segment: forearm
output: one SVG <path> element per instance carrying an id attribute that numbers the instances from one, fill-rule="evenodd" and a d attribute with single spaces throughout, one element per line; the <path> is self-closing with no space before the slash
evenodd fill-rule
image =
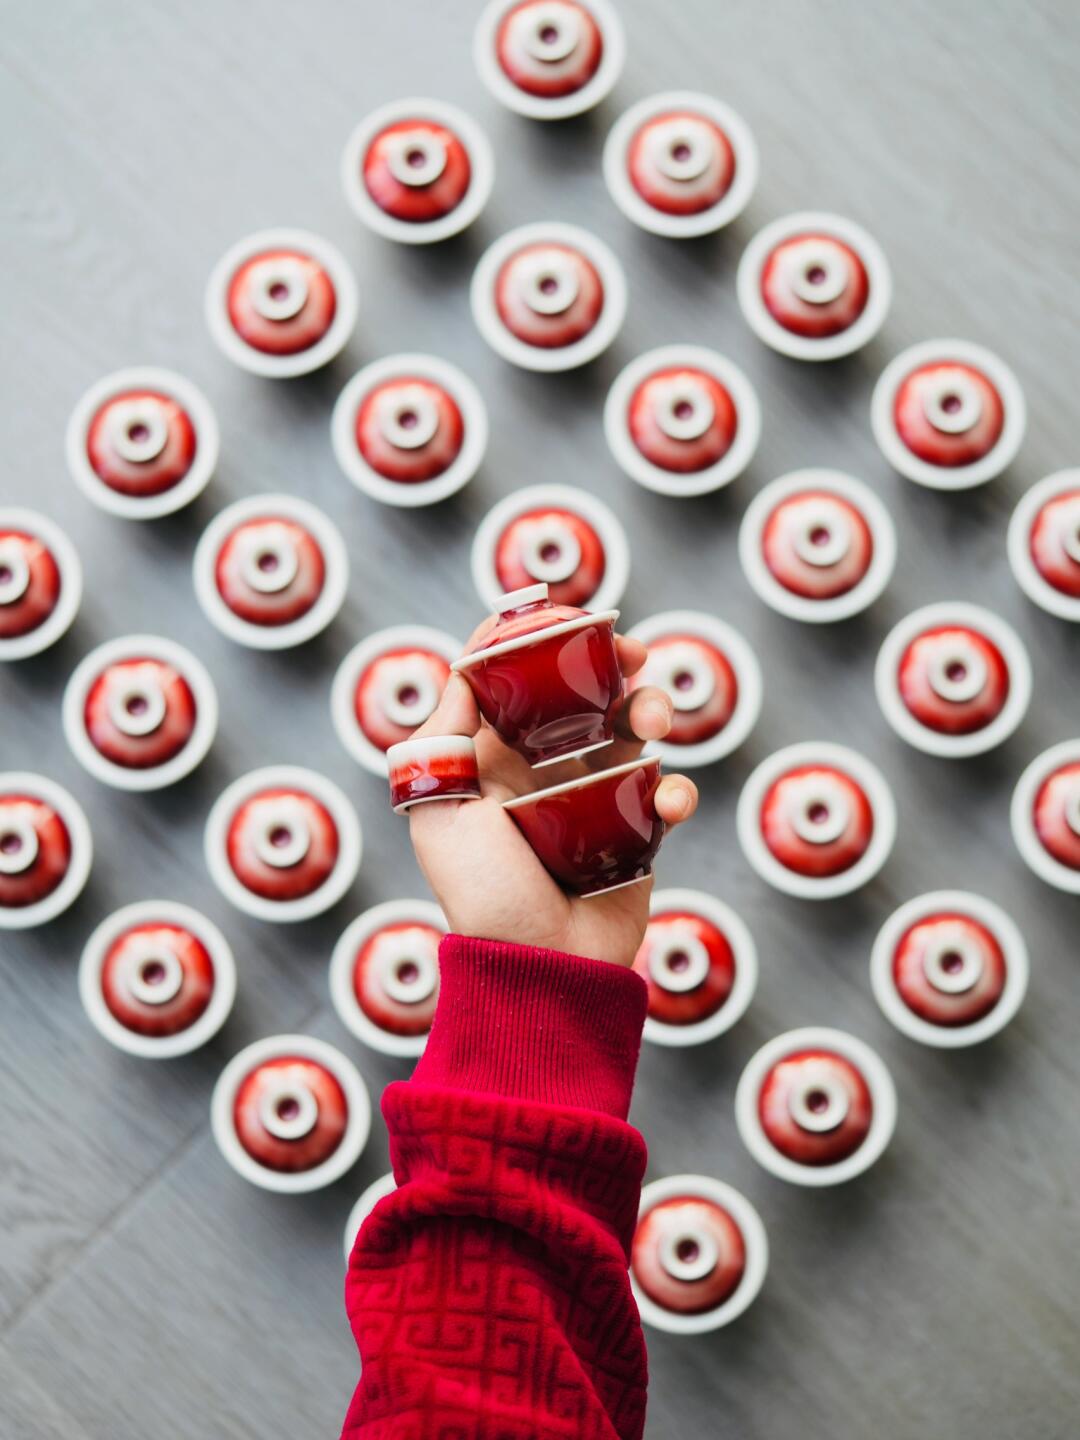
<path id="1" fill-rule="evenodd" d="M 574 1436 L 576 1440 L 636 1440 L 643 1428 L 646 1374 L 644 1347 L 625 1269 L 646 1153 L 641 1137 L 625 1123 L 645 1010 L 645 986 L 628 970 L 552 952 L 453 937 L 444 941 L 439 1009 L 428 1045 L 411 1082 L 389 1086 L 383 1102 L 398 1190 L 382 1202 L 363 1227 L 350 1263 L 346 1301 L 365 1369 L 344 1427 L 349 1437 L 428 1436 L 445 1429 L 462 1437 L 491 1433 L 496 1420 L 500 1437 Z"/>

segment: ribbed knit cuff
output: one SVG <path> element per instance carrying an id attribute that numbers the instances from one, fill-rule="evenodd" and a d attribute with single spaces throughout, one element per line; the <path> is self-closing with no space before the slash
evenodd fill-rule
<path id="1" fill-rule="evenodd" d="M 600 1111 L 625 1119 L 628 1112 L 647 1005 L 647 987 L 637 974 L 618 965 L 532 947 L 448 934 L 440 946 L 440 994 L 432 1031 L 412 1078 L 419 1083 Z"/>

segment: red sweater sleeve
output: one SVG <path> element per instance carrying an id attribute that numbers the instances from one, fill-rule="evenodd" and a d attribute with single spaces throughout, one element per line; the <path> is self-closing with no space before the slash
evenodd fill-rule
<path id="1" fill-rule="evenodd" d="M 426 1051 L 409 1082 L 390 1084 L 382 1100 L 398 1190 L 380 1202 L 361 1229 L 348 1268 L 345 1302 L 364 1368 L 344 1425 L 343 1440 L 638 1440 L 643 1431 L 647 1374 L 643 1339 L 626 1272 L 646 1155 L 643 1139 L 625 1122 L 646 1007 L 646 987 L 636 974 L 615 965 L 528 947 L 449 936 L 441 944 L 441 997 Z"/>

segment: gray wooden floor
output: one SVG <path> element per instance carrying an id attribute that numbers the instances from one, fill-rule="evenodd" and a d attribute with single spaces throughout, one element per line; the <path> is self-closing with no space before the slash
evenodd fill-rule
<path id="1" fill-rule="evenodd" d="M 420 889 L 403 825 L 391 822 L 381 785 L 352 766 L 332 735 L 326 699 L 335 663 L 359 637 L 392 621 L 430 621 L 465 634 L 479 615 L 466 564 L 471 531 L 493 500 L 526 483 L 569 478 L 615 503 L 634 544 L 626 619 L 686 603 L 714 609 L 742 628 L 763 658 L 767 708 L 742 753 L 704 776 L 702 818 L 663 851 L 659 879 L 718 890 L 744 913 L 763 957 L 759 998 L 735 1033 L 701 1051 L 645 1054 L 633 1114 L 651 1143 L 651 1174 L 705 1168 L 747 1191 L 771 1231 L 774 1267 L 760 1301 L 733 1329 L 692 1342 L 651 1336 L 652 1438 L 1060 1440 L 1080 1432 L 1080 973 L 1076 905 L 1024 871 L 1007 832 L 1012 780 L 1037 750 L 1080 731 L 1080 635 L 1030 607 L 1013 584 L 1003 554 L 1006 519 L 1019 493 L 1047 471 L 1079 462 L 1080 282 L 1077 277 L 1080 13 L 1068 0 L 1016 4 L 774 0 L 623 0 L 630 56 L 615 98 L 597 115 L 548 130 L 503 113 L 480 87 L 469 57 L 474 4 L 246 0 L 8 0 L 0 33 L 0 220 L 5 273 L 1 500 L 39 506 L 65 524 L 83 553 L 89 592 L 74 632 L 50 654 L 0 674 L 0 765 L 41 768 L 72 788 L 90 811 L 99 853 L 89 891 L 59 923 L 0 944 L 0 1433 L 15 1440 L 256 1440 L 335 1435 L 358 1368 L 342 1309 L 341 1227 L 356 1192 L 387 1167 L 382 1123 L 352 1177 L 317 1197 L 274 1197 L 245 1186 L 217 1157 L 206 1119 L 214 1074 L 241 1043 L 276 1030 L 305 1028 L 354 1052 L 374 1092 L 405 1070 L 352 1044 L 328 1007 L 326 967 L 334 938 L 361 906 Z M 893 1148 L 873 1173 L 839 1193 L 798 1192 L 760 1173 L 736 1141 L 733 1084 L 750 1051 L 778 1030 L 809 1021 L 844 1025 L 882 1049 L 900 1086 L 901 1119 Z M 733 801 L 752 764 L 781 744 L 818 735 L 854 743 L 883 765 L 898 793 L 900 845 L 880 879 L 858 896 L 816 908 L 775 896 L 751 875 L 733 840 Z M 1031 995 L 1010 1031 L 975 1054 L 930 1053 L 892 1032 L 868 992 L 867 950 L 880 922 L 900 900 L 943 883 L 986 891 L 1015 912 L 1033 951 Z M 201 861 L 200 828 L 212 797 L 238 772 L 273 761 L 315 763 L 354 794 L 368 835 L 364 869 L 348 900 L 317 923 L 278 930 L 234 915 L 212 890 Z M 79 1010 L 74 969 L 85 935 L 116 905 L 161 894 L 206 908 L 237 948 L 242 983 L 234 1019 L 200 1056 L 159 1066 L 124 1058 L 97 1039 Z M 107 792 L 79 771 L 60 738 L 58 696 L 77 659 L 99 640 L 139 628 L 168 634 L 203 653 L 223 693 L 223 731 L 208 763 L 171 793 L 143 798 Z M 917 603 L 954 597 L 985 602 L 1014 622 L 1032 650 L 1038 697 L 1018 736 L 988 759 L 953 765 L 915 755 L 887 730 L 872 698 L 871 661 L 885 629 Z M 823 633 L 780 620 L 755 601 L 737 567 L 734 532 L 749 496 L 775 475 L 806 464 L 839 465 L 869 480 L 897 518 L 902 552 L 894 584 L 872 615 Z M 197 533 L 227 499 L 278 487 L 312 498 L 344 527 L 355 572 L 345 613 L 320 641 L 293 655 L 253 655 L 220 639 L 195 608 L 188 567 Z M 407 347 L 459 361 L 487 393 L 494 431 L 487 465 L 466 494 L 417 515 L 378 508 L 350 488 L 331 459 L 327 420 L 335 394 L 359 363 Z M 756 464 L 728 493 L 680 506 L 632 487 L 608 459 L 599 423 L 602 398 L 618 367 L 644 348 L 676 340 L 712 344 L 744 365 L 762 392 L 766 430 Z M 508 226 L 546 216 L 591 225 L 617 248 L 632 277 L 629 322 L 613 352 L 581 375 L 547 378 L 513 372 L 485 349 L 468 319 L 467 279 L 482 247 Z M 896 349 L 939 333 L 998 347 L 1027 385 L 1031 433 L 1011 474 L 976 494 L 942 498 L 899 481 L 875 452 L 866 415 L 873 378 Z M 732 268 L 753 229 L 786 209 L 834 208 L 871 226 L 894 262 L 897 301 L 883 336 L 865 354 L 825 370 L 782 361 L 756 344 L 736 314 Z M 143 362 L 174 366 L 206 388 L 222 419 L 223 459 L 213 486 L 190 513 L 145 527 L 94 512 L 63 473 L 62 426 L 82 388 L 108 369 Z M 362 317 L 349 351 L 322 376 L 277 386 L 236 372 L 212 350 L 200 313 L 209 266 L 241 233 L 272 224 L 304 225 L 334 238 L 356 265 Z M 762 147 L 762 184 L 744 221 L 718 239 L 679 245 L 635 232 L 610 204 L 598 174 L 601 139 L 623 105 L 672 86 L 713 90 L 746 115 Z M 429 254 L 393 247 L 361 232 L 338 193 L 337 156 L 351 125 L 373 105 L 409 93 L 439 95 L 469 108 L 493 133 L 499 170 L 492 206 L 472 233 Z"/>

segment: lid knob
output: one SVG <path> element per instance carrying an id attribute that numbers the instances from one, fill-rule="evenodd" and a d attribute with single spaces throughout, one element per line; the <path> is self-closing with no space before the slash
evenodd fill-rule
<path id="1" fill-rule="evenodd" d="M 505 593 L 497 600 L 494 609 L 499 616 L 503 616 L 525 606 L 542 602 L 549 602 L 549 587 L 547 583 L 538 583 Z"/>

